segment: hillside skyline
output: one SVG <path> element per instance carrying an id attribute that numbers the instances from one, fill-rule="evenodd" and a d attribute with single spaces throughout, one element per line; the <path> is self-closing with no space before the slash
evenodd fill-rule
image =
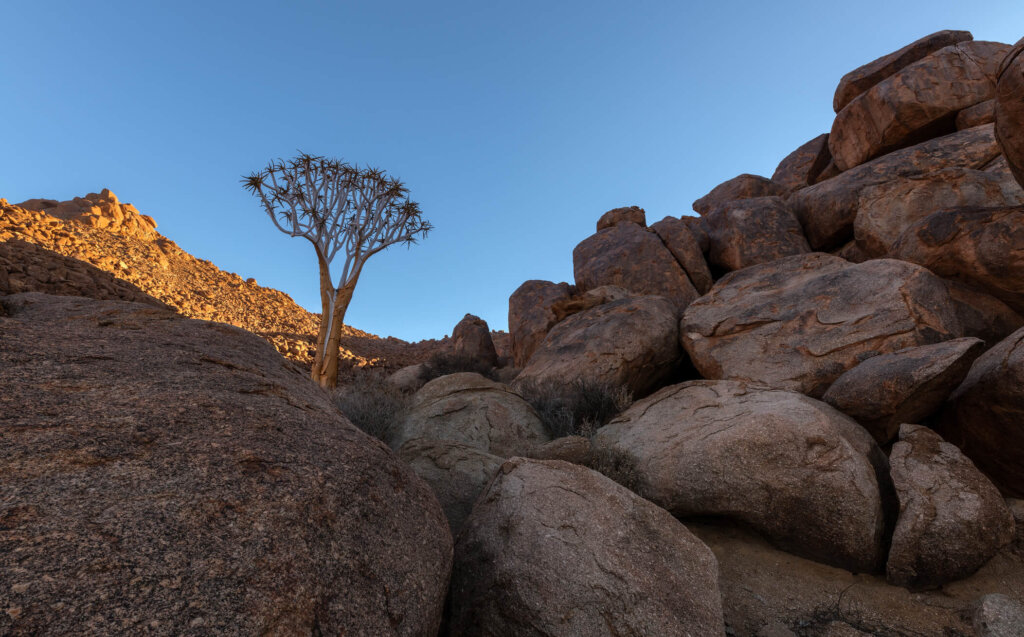
<path id="1" fill-rule="evenodd" d="M 1002 1 L 968 11 L 952 2 L 826 7 L 794 2 L 753 9 L 735 3 L 707 10 L 649 4 L 642 10 L 586 5 L 517 5 L 516 10 L 465 4 L 434 11 L 410 4 L 363 4 L 329 9 L 306 4 L 282 12 L 256 2 L 246 12 L 185 2 L 172 11 L 113 2 L 102 10 L 55 2 L 0 9 L 13 53 L 0 62 L 11 96 L 1 107 L 6 152 L 0 160 L 0 195 L 13 203 L 41 197 L 63 200 L 108 188 L 157 220 L 161 232 L 198 257 L 283 291 L 309 310 L 319 311 L 315 261 L 310 245 L 281 235 L 238 182 L 243 174 L 301 150 L 379 166 L 404 180 L 437 230 L 417 247 L 393 249 L 370 260 L 345 322 L 362 330 L 412 340 L 442 337 L 467 311 L 485 318 L 493 329 L 505 329 L 508 297 L 524 279 L 572 280 L 571 251 L 604 211 L 618 206 L 641 205 L 650 221 L 691 213 L 690 203 L 724 180 L 746 171 L 770 176 L 779 160 L 805 141 L 830 129 L 834 87 L 845 72 L 935 30 L 966 29 L 978 39 L 1015 43 L 1024 9 Z"/>

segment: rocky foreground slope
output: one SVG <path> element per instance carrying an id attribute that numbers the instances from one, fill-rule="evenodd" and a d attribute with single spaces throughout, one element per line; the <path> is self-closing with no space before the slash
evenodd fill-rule
<path id="1" fill-rule="evenodd" d="M 1024 192 L 1016 178 L 1024 175 L 1024 47 L 974 41 L 968 32 L 935 33 L 846 75 L 836 91 L 834 128 L 786 156 L 771 179 L 741 174 L 693 203 L 700 217 L 668 218 L 650 225 L 638 206 L 610 210 L 574 252 L 574 283 L 527 281 L 509 299 L 513 368 L 500 370 L 509 385 L 467 371 L 425 380 L 406 368 L 391 377 L 411 393 L 392 405 L 393 422 L 379 432 L 394 452 L 354 429 L 303 372 L 250 334 L 221 323 L 189 320 L 105 270 L 45 257 L 40 246 L 8 241 L 7 287 L 28 277 L 58 295 L 71 278 L 116 301 L 34 294 L 0 294 L 0 581 L 0 634 L 262 634 L 835 637 L 1020 637 L 1024 632 Z M 629 391 L 636 402 L 601 422 L 581 422 L 572 436 L 550 424 L 586 400 Z M 456 350 L 488 369 L 501 362 L 484 324 L 468 316 L 456 331 Z M 137 218 L 129 226 L 148 236 L 150 225 Z M 556 394 L 542 409 L 538 387 Z"/>

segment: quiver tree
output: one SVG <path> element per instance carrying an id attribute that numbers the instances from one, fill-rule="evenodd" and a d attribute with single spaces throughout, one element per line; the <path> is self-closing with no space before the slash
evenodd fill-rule
<path id="1" fill-rule="evenodd" d="M 376 253 L 398 243 L 413 244 L 431 229 L 431 224 L 423 219 L 418 204 L 408 199 L 408 190 L 402 182 L 377 169 L 354 166 L 339 160 L 304 154 L 293 159 L 272 161 L 266 168 L 243 178 L 244 187 L 258 197 L 266 212 L 279 230 L 293 237 L 304 237 L 313 244 L 318 259 L 322 310 L 311 377 L 323 387 L 334 387 L 337 383 L 340 340 L 344 317 L 365 262 Z M 331 265 L 338 254 L 343 254 L 344 262 L 336 279 L 332 276 Z"/>

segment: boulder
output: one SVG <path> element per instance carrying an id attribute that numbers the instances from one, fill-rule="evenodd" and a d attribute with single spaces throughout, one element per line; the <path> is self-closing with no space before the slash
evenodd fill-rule
<path id="1" fill-rule="evenodd" d="M 938 427 L 939 433 L 947 440 L 955 444 L 1006 493 L 1014 497 L 1024 497 L 1024 463 L 1020 462 L 1024 454 L 1024 327 L 991 348 L 975 361 L 966 379 L 952 395 Z"/>
<path id="2" fill-rule="evenodd" d="M 531 280 L 523 283 L 509 298 L 509 328 L 514 366 L 521 367 L 525 366 L 530 357 L 543 340 L 550 329 L 557 321 L 550 308 L 557 302 L 568 299 L 573 290 L 567 283 L 555 283 L 539 280 Z"/>
<path id="3" fill-rule="evenodd" d="M 811 247 L 816 250 L 832 250 L 853 238 L 854 221 L 861 206 L 861 193 L 870 193 L 872 188 L 895 179 L 920 177 L 947 168 L 983 169 L 1001 154 L 991 124 L 952 134 L 885 155 L 827 180 L 793 193 L 786 202 L 797 216 Z"/>
<path id="4" fill-rule="evenodd" d="M 749 174 L 742 174 L 716 186 L 707 194 L 692 203 L 693 210 L 704 216 L 720 205 L 733 200 L 767 196 L 785 196 L 789 191 L 788 187 L 765 177 Z"/>
<path id="5" fill-rule="evenodd" d="M 1005 57 L 999 67 L 995 104 L 995 130 L 997 138 L 1018 183 L 1024 186 L 1024 101 L 1022 97 L 1024 90 L 1024 40 L 1020 40 Z"/>
<path id="6" fill-rule="evenodd" d="M 670 376 L 680 359 L 681 353 L 678 344 L 678 322 L 675 308 L 664 298 L 652 296 L 623 299 L 603 304 L 573 315 L 554 327 L 517 378 L 516 384 L 527 382 L 568 382 L 579 379 L 626 387 L 636 396 L 647 394 Z"/>
<path id="7" fill-rule="evenodd" d="M 899 441 L 893 447 L 890 457 L 891 476 L 900 502 L 900 509 L 886 568 L 888 580 L 896 585 L 918 588 L 936 587 L 972 574 L 1014 539 L 1016 522 L 996 487 L 954 446 L 926 427 L 904 424 L 899 431 Z"/>
<path id="8" fill-rule="evenodd" d="M 472 509 L 474 503 L 490 481 L 497 473 L 504 460 L 467 444 L 446 440 L 416 439 L 404 444 L 398 451 L 398 456 L 410 466 L 415 473 L 433 489 L 448 520 L 452 536 L 457 537 Z"/>
<path id="9" fill-rule="evenodd" d="M 830 151 L 839 170 L 847 170 L 886 153 L 954 130 L 954 118 L 959 111 L 994 97 L 998 65 L 1010 47 L 1004 44 L 990 42 L 970 41 L 947 46 L 907 66 L 880 82 L 852 101 L 837 114 L 829 138 Z"/>
<path id="10" fill-rule="evenodd" d="M 549 435 L 533 408 L 521 397 L 506 386 L 487 379 L 476 373 L 464 372 L 439 377 L 425 384 L 414 396 L 408 412 L 391 442 L 396 450 L 412 440 L 442 440 L 460 442 L 482 451 L 504 458 L 525 453 L 532 448 L 549 440 Z"/>
<path id="11" fill-rule="evenodd" d="M 658 236 L 686 274 L 699 295 L 705 294 L 713 284 L 713 279 L 704 256 L 704 251 L 697 240 L 693 235 L 688 224 L 674 217 L 666 217 L 659 222 L 652 224 L 651 228 Z"/>
<path id="12" fill-rule="evenodd" d="M 914 347 L 870 358 L 840 376 L 823 395 L 822 400 L 853 418 L 869 431 L 880 444 L 887 444 L 897 436 L 901 423 L 915 423 L 923 421 L 938 409 L 962 381 L 973 363 L 984 350 L 984 341 L 976 338 L 961 338 L 934 344 Z"/>
<path id="13" fill-rule="evenodd" d="M 573 250 L 573 263 L 576 286 L 580 292 L 607 285 L 618 286 L 638 294 L 662 296 L 670 300 L 680 312 L 691 302 L 699 296 L 683 269 L 655 232 L 631 223 L 623 223 L 601 231 L 584 240 Z"/>
<path id="14" fill-rule="evenodd" d="M 1021 248 L 1024 244 L 1024 206 L 997 208 L 963 208 L 939 211 L 909 226 L 901 235 L 890 251 L 893 257 L 926 267 L 940 276 L 948 277 L 984 291 L 1000 299 L 1019 313 L 1024 312 L 1024 260 L 1021 256 Z"/>
<path id="15" fill-rule="evenodd" d="M 709 238 L 706 223 L 702 216 L 684 215 L 679 218 L 681 222 L 685 224 L 698 244 L 702 252 L 706 254 L 709 248 Z"/>
<path id="16" fill-rule="evenodd" d="M 982 125 L 991 124 L 995 121 L 995 99 L 990 99 L 967 108 L 958 113 L 955 122 L 956 130 L 963 130 Z"/>
<path id="17" fill-rule="evenodd" d="M 709 262 L 728 272 L 794 255 L 810 252 L 810 248 L 796 217 L 779 197 L 761 197 L 731 201 L 718 206 L 705 216 L 709 232 Z"/>
<path id="18" fill-rule="evenodd" d="M 791 190 L 795 190 L 813 184 L 815 180 L 825 169 L 831 161 L 831 155 L 828 148 L 828 134 L 826 133 L 814 138 L 805 143 L 784 158 L 777 167 L 771 179 L 774 182 L 782 185 Z"/>
<path id="19" fill-rule="evenodd" d="M 45 212 L 50 215 L 61 219 L 73 221 L 90 226 L 145 240 L 154 240 L 159 236 L 155 231 L 157 224 L 149 215 L 142 215 L 132 204 L 121 204 L 116 196 L 108 189 L 104 189 L 99 193 L 90 193 L 83 197 L 76 197 L 72 200 L 61 202 L 45 199 L 32 199 L 19 204 L 18 207 Z"/>
<path id="20" fill-rule="evenodd" d="M 947 168 L 927 175 L 897 179 L 866 189 L 860 193 L 860 203 L 855 219 L 854 230 L 857 243 L 864 252 L 872 257 L 887 256 L 892 245 L 908 227 L 943 208 L 1010 206 L 1024 203 L 1024 192 L 1014 180 L 989 172 L 960 168 Z"/>
<path id="21" fill-rule="evenodd" d="M 711 292 L 692 304 L 684 314 L 680 329 L 682 343 L 703 378 L 742 380 L 798 391 L 818 398 L 835 379 L 867 357 L 966 335 L 945 282 L 924 268 L 897 260 L 872 260 L 857 265 L 831 255 L 814 253 L 789 257 L 731 273 L 719 281 Z"/>
<path id="22" fill-rule="evenodd" d="M 454 342 L 455 355 L 481 362 L 492 367 L 497 366 L 498 362 L 498 357 L 487 322 L 472 314 L 466 314 L 462 320 L 453 328 L 452 338 Z"/>
<path id="23" fill-rule="evenodd" d="M 636 403 L 596 433 L 592 441 L 596 452 L 612 450 L 634 457 L 644 496 L 679 517 L 725 517 L 747 524 L 787 550 L 854 571 L 869 572 L 880 570 L 884 560 L 885 518 L 874 461 L 884 463 L 884 457 L 861 426 L 824 403 L 794 392 L 766 389 L 731 381 L 691 381 L 666 388 Z"/>
<path id="24" fill-rule="evenodd" d="M 424 378 L 427 371 L 427 363 L 418 363 L 418 364 L 407 366 L 398 370 L 387 377 L 387 382 L 404 391 L 409 392 L 414 392 L 421 388 L 426 382 Z"/>
<path id="25" fill-rule="evenodd" d="M 1003 594 L 997 593 L 990 593 L 981 597 L 975 607 L 973 617 L 973 626 L 978 637 L 1021 637 L 1021 628 L 1024 624 L 1024 604 Z"/>
<path id="26" fill-rule="evenodd" d="M 151 305 L 36 294 L 2 297 L 10 317 L 0 319 L 0 409 L 2 497 L 0 512 L 0 634 L 356 634 L 437 635 L 452 557 L 452 540 L 440 507 L 430 488 L 380 443 L 350 425 L 303 368 L 284 359 L 261 338 L 225 324 L 187 319 Z"/>
<path id="27" fill-rule="evenodd" d="M 515 458 L 507 461 L 475 506 L 458 541 L 452 582 L 450 632 L 453 637 L 485 633 L 493 636 L 546 635 L 629 636 L 654 635 L 724 635 L 716 562 L 710 550 L 668 513 L 594 471 L 570 463 Z"/>
<path id="28" fill-rule="evenodd" d="M 644 209 L 633 206 L 612 209 L 604 214 L 597 222 L 596 229 L 598 232 L 604 229 L 612 227 L 621 223 L 630 223 L 638 225 L 642 227 L 646 226 L 646 219 Z"/>
<path id="29" fill-rule="evenodd" d="M 926 36 L 894 52 L 881 57 L 846 74 L 840 81 L 834 96 L 834 111 L 838 113 L 853 100 L 883 80 L 893 75 L 905 67 L 918 61 L 932 53 L 951 45 L 973 40 L 972 33 L 965 31 L 944 30 Z"/>

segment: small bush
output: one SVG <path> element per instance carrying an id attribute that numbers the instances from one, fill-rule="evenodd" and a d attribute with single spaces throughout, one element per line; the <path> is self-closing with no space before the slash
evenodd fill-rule
<path id="1" fill-rule="evenodd" d="M 635 459 L 632 455 L 623 451 L 614 449 L 594 450 L 590 468 L 602 474 L 642 497 L 646 497 L 644 490 L 644 484 Z"/>
<path id="2" fill-rule="evenodd" d="M 373 371 L 355 373 L 348 382 L 339 385 L 333 396 L 334 401 L 342 413 L 355 425 L 364 432 L 389 444 L 396 427 L 400 424 L 408 410 L 411 400 L 411 395 L 388 382 L 383 374 Z"/>
<path id="3" fill-rule="evenodd" d="M 428 359 L 423 366 L 420 377 L 425 382 L 446 375 L 463 372 L 474 372 L 492 380 L 496 380 L 494 368 L 490 364 L 475 357 L 447 351 L 443 351 L 435 354 Z"/>
<path id="4" fill-rule="evenodd" d="M 586 379 L 577 379 L 564 383 L 553 381 L 527 381 L 520 384 L 517 391 L 534 407 L 553 439 L 573 435 L 590 436 L 631 404 L 632 396 L 625 387 Z"/>

